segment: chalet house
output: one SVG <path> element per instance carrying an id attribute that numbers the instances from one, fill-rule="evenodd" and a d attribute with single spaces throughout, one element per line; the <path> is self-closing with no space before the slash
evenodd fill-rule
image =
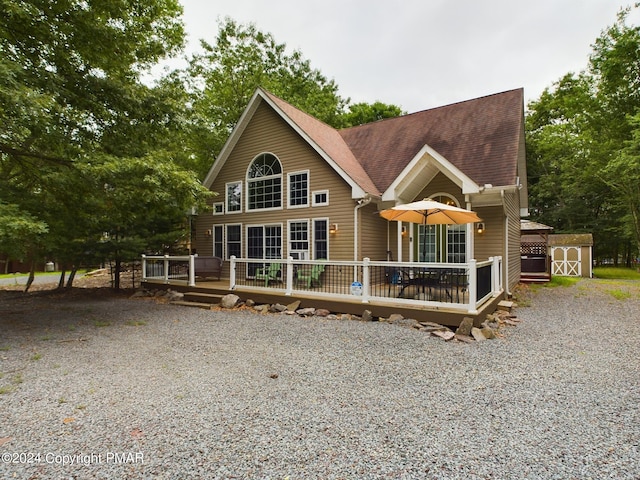
<path id="1" fill-rule="evenodd" d="M 523 89 L 517 89 L 341 130 L 332 128 L 263 89 L 257 89 L 204 181 L 205 186 L 218 194 L 213 200 L 213 212 L 197 216 L 195 246 L 199 255 L 213 255 L 225 258 L 223 277 L 232 256 L 245 259 L 354 260 L 455 263 L 501 257 L 501 282 L 507 294 L 520 279 L 520 218 L 527 215 L 527 196 Z M 427 226 L 385 220 L 378 214 L 382 209 L 427 198 L 475 211 L 482 220 L 481 224 Z"/>

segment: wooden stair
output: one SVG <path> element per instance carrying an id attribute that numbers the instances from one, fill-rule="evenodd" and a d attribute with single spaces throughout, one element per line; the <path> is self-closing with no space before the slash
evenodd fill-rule
<path id="1" fill-rule="evenodd" d="M 209 309 L 213 306 L 219 304 L 223 296 L 224 295 L 186 291 L 188 292 L 184 292 L 184 299 L 182 300 L 171 302 L 172 304 L 190 307 Z"/>

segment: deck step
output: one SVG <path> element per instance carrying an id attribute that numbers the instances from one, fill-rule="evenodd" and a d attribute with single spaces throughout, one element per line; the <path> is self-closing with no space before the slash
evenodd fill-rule
<path id="1" fill-rule="evenodd" d="M 222 299 L 223 295 L 219 294 L 213 294 L 197 292 L 184 292 L 184 297 L 185 301 L 192 301 L 198 303 L 198 302 L 202 303 L 206 303 L 210 305 L 220 303 L 221 299 Z"/>
<path id="2" fill-rule="evenodd" d="M 173 305 L 176 305 L 190 307 L 206 309 L 211 309 L 212 305 L 211 303 L 198 302 L 179 300 L 181 301 L 175 301 L 169 302 Z"/>

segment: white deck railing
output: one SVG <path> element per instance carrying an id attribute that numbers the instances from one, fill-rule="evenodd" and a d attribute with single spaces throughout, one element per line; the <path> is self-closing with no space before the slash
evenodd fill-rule
<path id="1" fill-rule="evenodd" d="M 229 290 L 258 290 L 287 295 L 302 294 L 306 296 L 339 300 L 350 300 L 365 303 L 385 302 L 436 310 L 445 308 L 463 311 L 472 314 L 486 301 L 503 293 L 502 276 L 502 257 L 494 257 L 482 262 L 472 260 L 467 263 L 429 263 L 372 261 L 366 257 L 362 262 L 350 261 L 319 261 L 286 259 L 255 259 L 237 258 L 232 256 L 229 262 Z M 158 282 L 169 284 L 195 286 L 194 256 L 142 256 L 143 281 Z"/>

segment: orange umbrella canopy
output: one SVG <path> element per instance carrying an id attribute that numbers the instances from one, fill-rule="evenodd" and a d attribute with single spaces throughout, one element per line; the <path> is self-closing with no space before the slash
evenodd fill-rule
<path id="1" fill-rule="evenodd" d="M 430 199 L 423 199 L 423 200 L 397 206 L 381 211 L 379 215 L 388 220 L 424 224 L 462 224 L 480 222 L 482 221 L 475 212 L 468 210 L 434 201 Z"/>

